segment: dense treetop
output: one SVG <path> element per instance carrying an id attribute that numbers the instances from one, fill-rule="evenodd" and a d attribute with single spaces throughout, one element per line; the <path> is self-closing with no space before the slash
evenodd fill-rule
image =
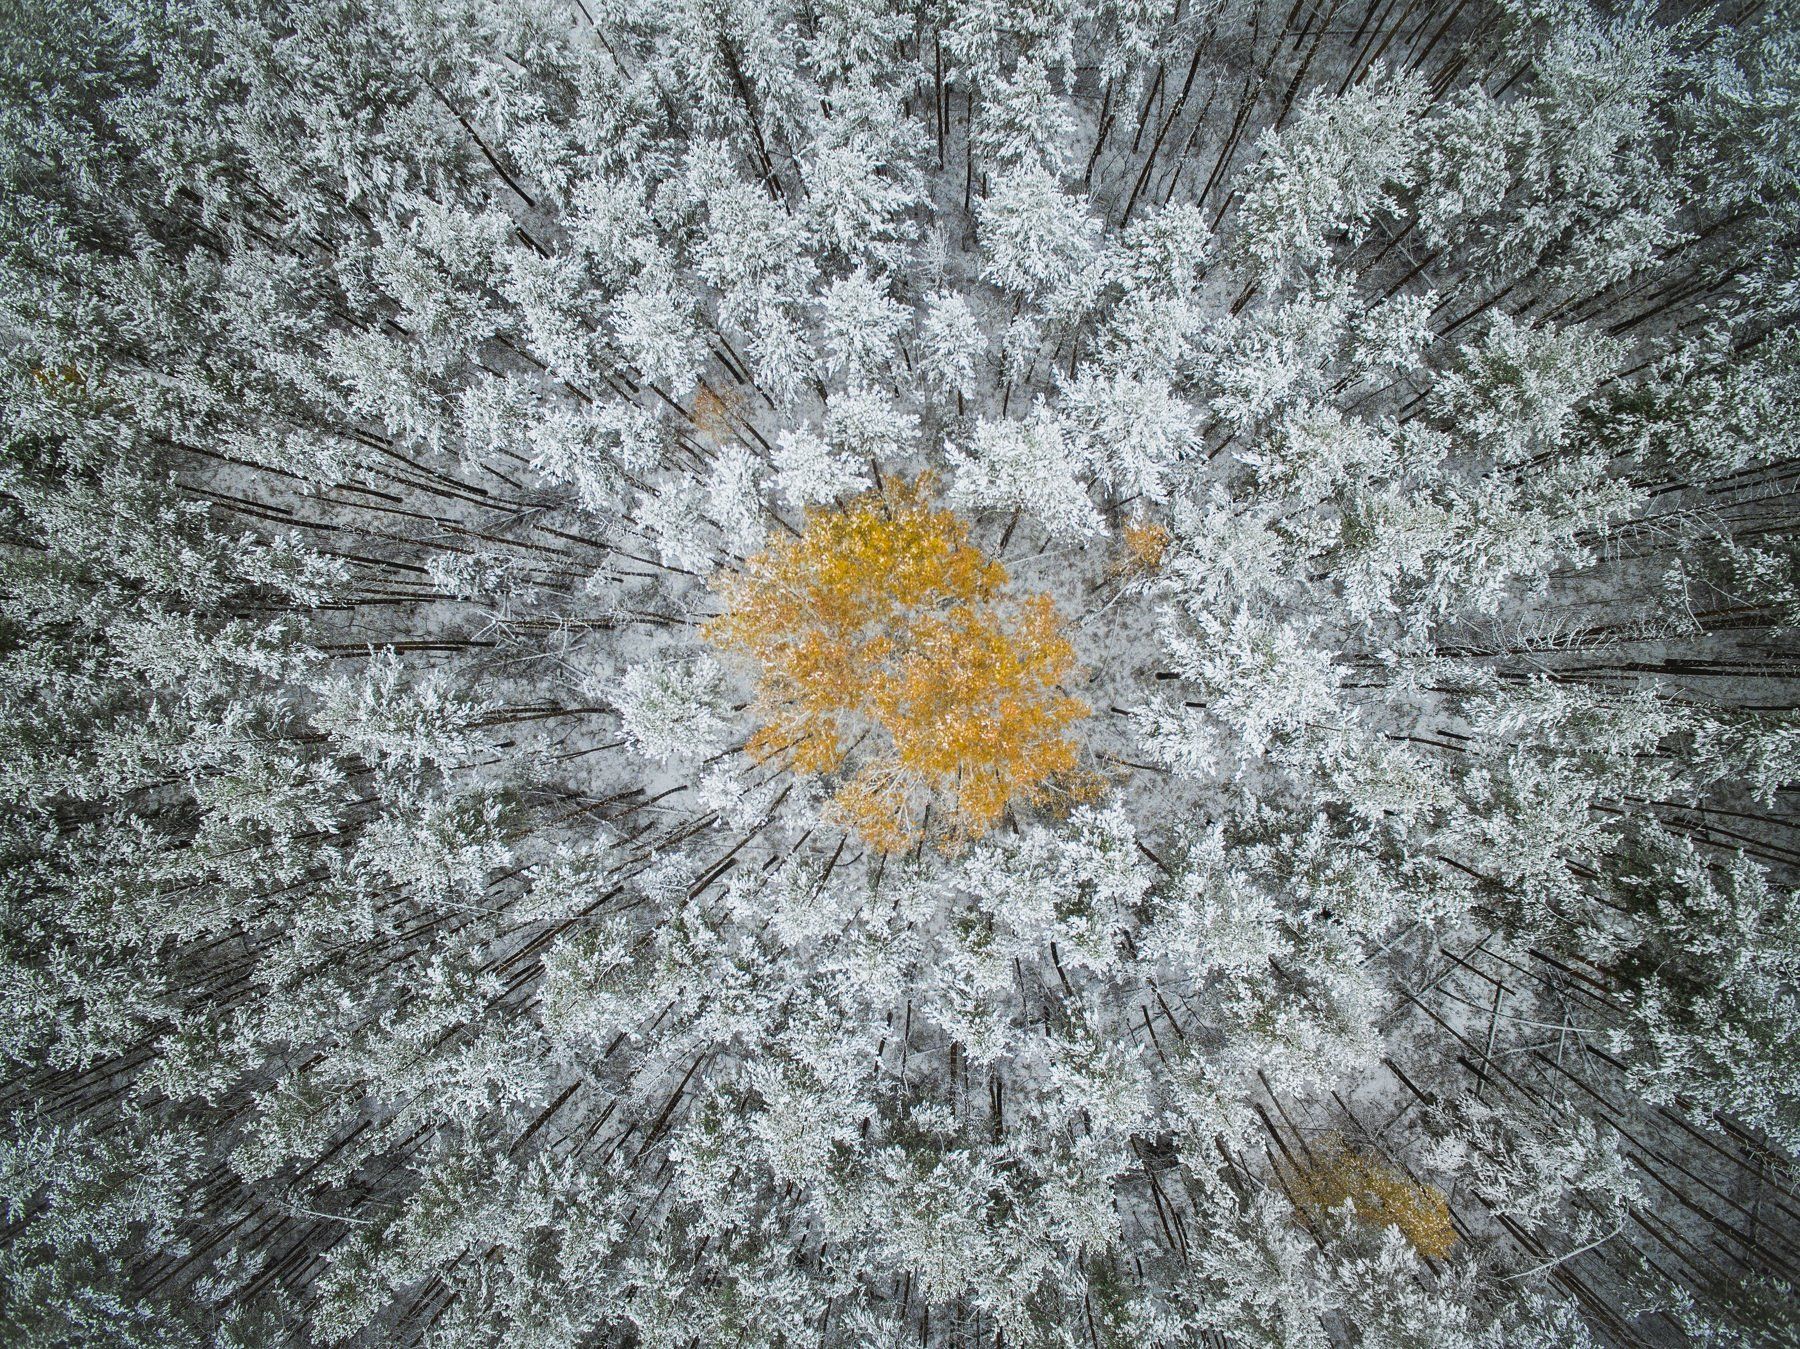
<path id="1" fill-rule="evenodd" d="M 1789 0 L 1690 8 L 1576 0 L 938 0 L 910 5 L 729 0 L 0 0 L 0 1339 L 38 1346 L 1107 1346 L 1467 1349 L 1800 1344 L 1800 698 L 1800 10 Z"/>

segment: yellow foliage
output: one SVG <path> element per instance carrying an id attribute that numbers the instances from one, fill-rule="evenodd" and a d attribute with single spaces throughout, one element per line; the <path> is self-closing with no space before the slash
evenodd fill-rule
<path id="1" fill-rule="evenodd" d="M 1114 576 L 1130 578 L 1148 575 L 1161 566 L 1171 537 L 1169 530 L 1162 525 L 1140 516 L 1126 525 L 1121 535 L 1122 551 L 1112 568 Z"/>
<path id="2" fill-rule="evenodd" d="M 763 723 L 745 747 L 759 761 L 785 755 L 785 766 L 803 774 L 849 773 L 831 798 L 835 816 L 881 852 L 899 851 L 920 839 L 929 806 L 951 846 L 989 831 L 1013 803 L 1032 804 L 1090 794 L 1097 779 L 1079 770 L 1077 746 L 1065 732 L 1090 709 L 1057 687 L 1075 671 L 1074 653 L 1056 609 L 1045 595 L 1017 601 L 1005 594 L 1006 570 L 969 541 L 967 525 L 952 512 L 931 505 L 929 474 L 912 484 L 893 481 L 839 509 L 809 509 L 801 537 L 780 539 L 714 584 L 727 611 L 703 630 L 710 643 L 753 660 L 759 673 L 755 709 Z"/>
<path id="3" fill-rule="evenodd" d="M 1341 1207 L 1348 1199 L 1360 1221 L 1372 1225 L 1397 1227 L 1419 1254 L 1437 1259 L 1447 1255 L 1458 1239 L 1444 1193 L 1435 1187 L 1412 1180 L 1402 1172 L 1374 1158 L 1335 1144 L 1320 1152 L 1311 1163 L 1298 1169 L 1290 1193 L 1301 1211 L 1316 1213 Z"/>

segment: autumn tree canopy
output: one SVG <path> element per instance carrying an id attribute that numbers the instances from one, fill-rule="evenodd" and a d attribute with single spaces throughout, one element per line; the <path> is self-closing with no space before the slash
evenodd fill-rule
<path id="1" fill-rule="evenodd" d="M 1010 807 L 1086 798 L 1099 778 L 1079 767 L 1079 748 L 1069 729 L 1089 714 L 1089 706 L 1063 689 L 1076 675 L 1075 656 L 1062 619 L 1048 595 L 1017 596 L 1007 590 L 1007 570 L 970 541 L 969 525 L 954 512 L 932 504 L 929 474 L 910 483 L 894 477 L 839 509 L 811 508 L 799 537 L 782 537 L 715 583 L 726 610 L 704 633 L 720 649 L 747 657 L 756 671 L 758 728 L 746 746 L 753 757 L 833 780 L 833 811 L 873 846 L 888 852 L 912 845 L 929 826 L 951 845 L 985 834 Z"/>

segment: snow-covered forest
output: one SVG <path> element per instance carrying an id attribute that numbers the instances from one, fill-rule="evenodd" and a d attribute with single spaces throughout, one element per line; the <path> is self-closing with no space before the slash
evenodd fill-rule
<path id="1" fill-rule="evenodd" d="M 0 0 L 0 1342 L 24 1346 L 440 1346 L 1463 1349 L 1800 1344 L 1800 4 L 1509 0 Z"/>

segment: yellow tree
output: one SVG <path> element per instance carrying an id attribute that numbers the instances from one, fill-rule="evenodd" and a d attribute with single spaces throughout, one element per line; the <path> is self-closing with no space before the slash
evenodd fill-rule
<path id="1" fill-rule="evenodd" d="M 1297 1169 L 1290 1191 L 1297 1208 L 1304 1214 L 1317 1215 L 1350 1203 L 1357 1218 L 1368 1225 L 1397 1227 L 1419 1254 L 1439 1259 L 1448 1254 L 1458 1239 L 1444 1194 L 1434 1186 L 1421 1183 L 1381 1161 L 1337 1143 L 1329 1143 Z"/>
<path id="2" fill-rule="evenodd" d="M 1076 666 L 1063 622 L 1047 596 L 1014 599 L 1005 589 L 1007 571 L 970 542 L 965 521 L 930 501 L 930 476 L 909 484 L 893 479 L 840 509 L 810 509 L 802 535 L 778 541 L 714 583 L 726 612 L 704 629 L 709 642 L 754 662 L 758 680 L 754 710 L 762 723 L 745 748 L 760 761 L 778 758 L 796 772 L 834 776 L 833 811 L 875 848 L 892 852 L 917 842 L 931 810 L 949 847 L 980 835 L 1001 819 L 1007 807 L 1091 796 L 1099 779 L 1082 770 L 1069 727 L 1089 714 L 1088 705 L 1060 690 Z"/>

